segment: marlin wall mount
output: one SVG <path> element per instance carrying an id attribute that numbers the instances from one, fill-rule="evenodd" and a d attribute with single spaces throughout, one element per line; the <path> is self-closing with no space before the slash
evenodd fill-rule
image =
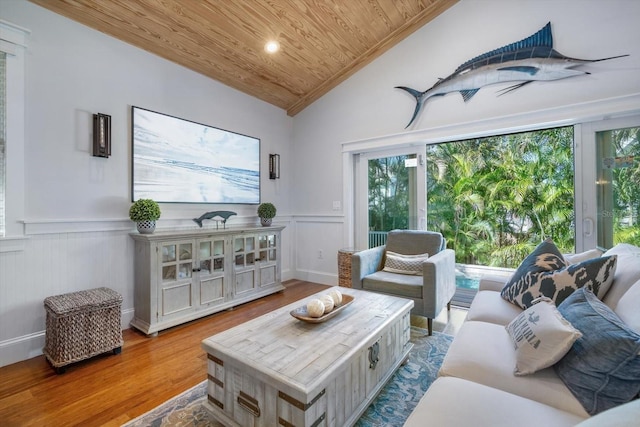
<path id="1" fill-rule="evenodd" d="M 534 81 L 552 81 L 591 73 L 572 69 L 584 64 L 628 56 L 622 55 L 591 60 L 573 58 L 565 56 L 553 49 L 553 39 L 550 21 L 543 28 L 536 33 L 522 40 L 488 52 L 474 58 L 461 65 L 448 77 L 439 79 L 432 87 L 423 92 L 404 86 L 396 86 L 412 95 L 416 100 L 416 105 L 413 116 L 406 127 L 410 126 L 415 120 L 425 102 L 430 98 L 445 95 L 452 92 L 460 92 L 465 102 L 469 101 L 483 86 L 508 82 L 520 82 L 499 91 L 501 95 L 520 88 Z"/>

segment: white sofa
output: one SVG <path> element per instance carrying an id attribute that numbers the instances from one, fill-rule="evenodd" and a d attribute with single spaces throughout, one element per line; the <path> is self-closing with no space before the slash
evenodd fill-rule
<path id="1" fill-rule="evenodd" d="M 470 307 L 467 318 L 449 349 L 438 376 L 405 423 L 405 427 L 430 426 L 576 426 L 640 426 L 640 399 L 602 412 L 592 418 L 550 366 L 527 376 L 514 376 L 516 360 L 514 344 L 505 327 L 524 310 L 502 298 L 500 293 L 507 279 L 500 278 L 482 278 L 479 291 Z M 610 308 L 636 333 L 640 333 L 640 248 L 621 243 L 603 255 L 617 255 L 617 264 L 612 285 L 602 300 Z M 590 251 L 572 258 L 564 256 L 571 263 L 602 255 L 600 251 Z"/>

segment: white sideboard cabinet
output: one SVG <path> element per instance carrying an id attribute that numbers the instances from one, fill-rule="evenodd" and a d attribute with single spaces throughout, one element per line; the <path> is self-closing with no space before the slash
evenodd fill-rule
<path id="1" fill-rule="evenodd" d="M 281 236 L 282 226 L 246 227 L 241 228 L 164 231 L 148 234 L 130 233 L 135 242 L 135 284 L 134 299 L 135 315 L 130 325 L 149 335 L 155 334 L 161 330 L 217 312 L 283 290 L 281 279 Z"/>

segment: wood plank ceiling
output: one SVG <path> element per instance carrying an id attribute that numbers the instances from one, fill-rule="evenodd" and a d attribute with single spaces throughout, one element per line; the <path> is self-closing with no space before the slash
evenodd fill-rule
<path id="1" fill-rule="evenodd" d="M 195 71 L 283 109 L 292 117 L 381 54 L 455 4 L 457 0 L 29 0 L 47 9 Z M 268 40 L 277 40 L 281 49 L 275 54 L 265 53 L 264 46 Z"/>

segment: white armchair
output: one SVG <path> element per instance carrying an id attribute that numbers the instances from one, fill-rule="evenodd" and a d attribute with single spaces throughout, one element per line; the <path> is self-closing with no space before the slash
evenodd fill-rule
<path id="1" fill-rule="evenodd" d="M 441 233 L 415 230 L 394 230 L 389 232 L 386 245 L 365 250 L 352 254 L 352 287 L 369 291 L 393 295 L 414 300 L 414 307 L 411 314 L 423 316 L 428 319 L 428 333 L 432 335 L 433 325 L 433 319 L 441 312 L 444 307 L 450 308 L 450 302 L 456 292 L 455 273 L 455 251 L 446 248 L 446 242 Z M 422 262 L 422 275 L 402 274 L 384 271 L 386 256 L 387 251 L 408 255 L 428 253 L 429 257 Z"/>

